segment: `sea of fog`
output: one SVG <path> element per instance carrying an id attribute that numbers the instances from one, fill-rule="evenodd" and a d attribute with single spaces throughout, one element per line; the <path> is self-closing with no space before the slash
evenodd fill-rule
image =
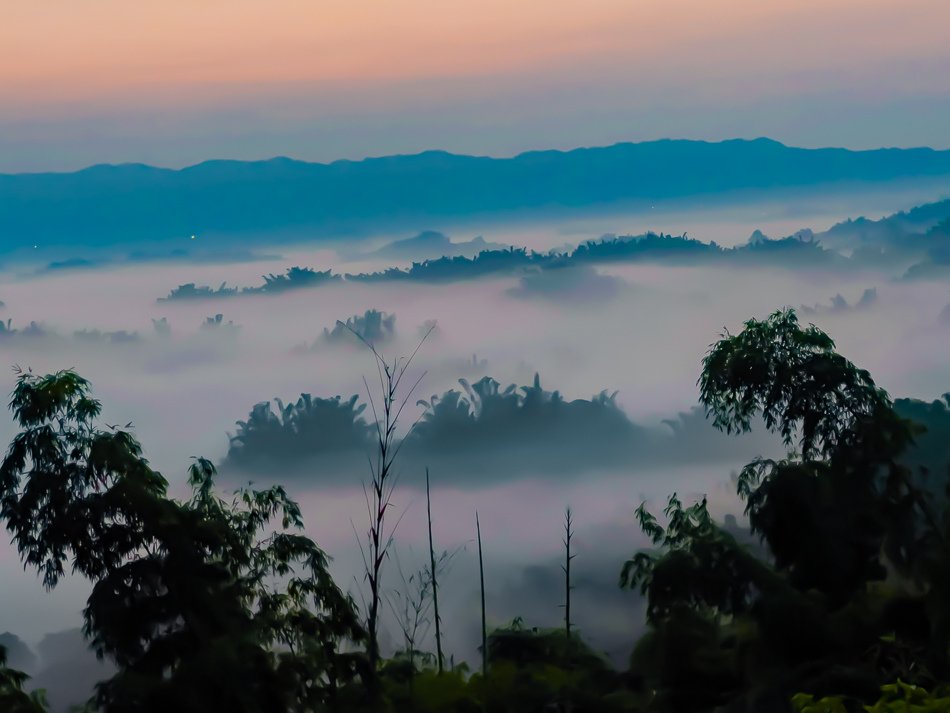
<path id="1" fill-rule="evenodd" d="M 950 297 L 942 283 L 900 283 L 883 273 L 817 274 L 784 270 L 667 267 L 652 265 L 599 267 L 583 274 L 583 282 L 537 290 L 514 277 L 440 284 L 342 283 L 285 293 L 193 301 L 156 301 L 181 283 L 257 285 L 263 275 L 297 264 L 351 273 L 384 266 L 367 260 L 345 261 L 329 248 L 265 246 L 280 260 L 225 264 L 155 264 L 34 274 L 20 264 L 0 276 L 1 315 L 22 329 L 33 320 L 58 337 L 0 340 L 0 390 L 11 391 L 15 364 L 43 372 L 73 367 L 92 381 L 107 423 L 132 423 L 152 463 L 170 479 L 175 495 L 184 495 L 185 471 L 193 455 L 220 460 L 228 449 L 228 435 L 255 403 L 278 397 L 291 401 L 303 391 L 318 396 L 362 394 L 377 373 L 370 353 L 352 349 L 294 349 L 312 343 L 338 320 L 376 308 L 396 315 L 397 341 L 384 349 L 389 357 L 413 351 L 425 322 L 435 319 L 439 330 L 420 349 L 410 373 L 423 377 L 416 396 L 426 398 L 456 385 L 475 361 L 486 360 L 484 371 L 503 384 L 528 384 L 537 372 L 543 385 L 573 399 L 616 390 L 621 407 L 636 423 L 655 424 L 695 405 L 702 355 L 725 329 L 738 330 L 745 319 L 764 316 L 782 306 L 826 304 L 838 292 L 853 304 L 867 288 L 877 288 L 878 300 L 869 310 L 817 314 L 808 318 L 833 335 L 841 352 L 867 369 L 893 395 L 933 399 L 950 389 L 950 329 L 937 319 Z M 523 615 L 531 625 L 555 625 L 562 615 L 558 581 L 563 511 L 569 504 L 575 512 L 578 580 L 574 608 L 578 624 L 596 646 L 622 660 L 643 615 L 637 598 L 615 587 L 621 565 L 643 542 L 633 522 L 633 511 L 644 498 L 660 508 L 670 491 L 689 497 L 708 494 L 717 513 L 741 512 L 730 487 L 730 474 L 743 464 L 738 455 L 734 463 L 576 472 L 553 479 L 543 472 L 495 475 L 484 487 L 444 486 L 433 472 L 434 528 L 438 549 L 457 550 L 442 595 L 448 649 L 460 660 L 476 656 L 478 613 L 474 523 L 476 509 L 483 525 L 491 620 L 498 624 Z M 495 227 L 482 233 L 487 240 L 545 249 L 613 233 L 655 229 L 733 245 L 758 228 L 778 236 L 806 226 L 820 231 L 847 214 L 877 215 L 921 202 L 894 190 L 887 201 L 877 194 L 812 204 L 814 213 L 763 206 L 687 213 L 679 224 L 669 214 L 650 223 L 640 214 L 621 220 L 591 217 L 555 229 L 539 224 Z M 354 468 L 350 484 L 321 485 L 320 474 L 292 479 L 287 488 L 303 505 L 308 532 L 333 556 L 334 575 L 359 598 L 361 564 L 356 539 L 366 528 L 362 485 L 370 471 Z M 0 629 L 13 631 L 32 644 L 49 632 L 76 626 L 88 585 L 72 578 L 47 596 L 33 572 L 24 572 L 11 547 L 0 547 L 0 575 L 5 583 Z M 420 566 L 425 548 L 425 498 L 416 488 L 396 488 L 394 506 L 403 516 L 395 537 L 400 566 L 407 572 Z M 143 340 L 136 344 L 80 342 L 70 335 L 82 329 L 138 331 Z M 240 328 L 222 337 L 199 326 L 217 313 Z M 11 418 L 0 418 L 0 438 L 8 442 L 15 430 Z M 165 318 L 172 335 L 160 340 L 151 321 Z M 452 237 L 466 240 L 479 233 L 467 228 Z M 398 578 L 395 558 L 388 565 L 394 586 Z M 406 423 L 419 411 L 411 403 Z"/>

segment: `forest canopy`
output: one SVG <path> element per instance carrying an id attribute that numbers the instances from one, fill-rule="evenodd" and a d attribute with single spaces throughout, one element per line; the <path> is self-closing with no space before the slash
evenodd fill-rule
<path id="1" fill-rule="evenodd" d="M 317 711 L 638 711 L 656 713 L 724 713 L 789 711 L 944 710 L 950 673 L 950 508 L 945 431 L 950 425 L 950 397 L 931 403 L 892 399 L 865 371 L 837 352 L 832 337 L 785 309 L 720 337 L 703 359 L 699 402 L 714 427 L 732 435 L 760 426 L 785 442 L 783 459 L 753 458 L 734 479 L 746 521 L 717 522 L 704 499 L 689 502 L 672 493 L 661 515 L 641 504 L 634 514 L 649 545 L 617 565 L 620 586 L 646 602 L 646 631 L 630 644 L 629 666 L 615 670 L 571 627 L 571 566 L 572 512 L 565 513 L 565 620 L 562 629 L 533 629 L 514 613 L 511 624 L 488 631 L 482 615 L 481 667 L 475 673 L 442 654 L 437 603 L 439 562 L 430 538 L 431 565 L 419 574 L 422 612 L 432 598 L 437 648 L 406 634 L 405 646 L 384 654 L 378 649 L 376 612 L 343 593 L 328 571 L 329 556 L 302 532 L 303 512 L 280 485 L 221 495 L 213 463 L 196 457 L 188 471 L 189 498 L 175 500 L 130 430 L 100 424 L 101 407 L 87 381 L 71 370 L 42 376 L 20 371 L 10 404 L 18 429 L 0 466 L 0 515 L 25 566 L 36 571 L 46 589 L 56 588 L 69 570 L 89 581 L 92 588 L 83 613 L 83 634 L 92 648 L 116 667 L 86 704 L 85 711 L 239 711 L 246 713 Z M 576 413 L 591 433 L 604 428 L 619 440 L 637 437 L 609 395 L 569 402 L 539 386 L 504 389 L 487 378 L 424 404 L 431 417 L 405 440 L 451 450 L 467 439 L 523 438 L 558 427 L 557 418 Z M 248 433 L 300 434 L 377 454 L 375 536 L 387 510 L 385 479 L 398 452 L 392 433 L 396 391 L 390 388 L 371 420 L 356 400 L 306 398 L 267 414 Z M 42 693 L 28 693 L 28 677 L 0 658 L 0 702 L 6 711 L 45 711 Z M 367 570 L 378 605 L 387 546 L 376 541 Z M 398 384 L 404 371 L 383 361 L 385 384 Z"/>

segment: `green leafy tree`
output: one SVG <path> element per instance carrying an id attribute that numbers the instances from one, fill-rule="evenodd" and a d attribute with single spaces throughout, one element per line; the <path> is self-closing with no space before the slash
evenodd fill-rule
<path id="1" fill-rule="evenodd" d="M 895 683 L 887 684 L 881 687 L 881 697 L 873 704 L 860 707 L 867 713 L 942 713 L 950 709 L 950 697 L 943 693 L 931 692 L 921 687 L 906 683 L 898 678 Z M 796 713 L 849 713 L 848 701 L 836 696 L 829 696 L 818 699 L 809 694 L 797 694 L 791 699 Z"/>
<path id="2" fill-rule="evenodd" d="M 29 678 L 26 674 L 8 667 L 7 662 L 6 650 L 0 645 L 0 709 L 6 713 L 45 713 L 48 709 L 43 691 L 28 693 L 23 690 L 24 685 Z"/>
<path id="3" fill-rule="evenodd" d="M 339 589 L 328 570 L 329 558 L 311 539 L 302 534 L 304 524 L 299 506 L 279 485 L 263 490 L 239 489 L 229 503 L 216 496 L 213 489 L 215 470 L 210 461 L 198 458 L 191 467 L 189 480 L 194 494 L 188 505 L 207 522 L 214 523 L 231 538 L 226 548 L 214 555 L 229 571 L 229 577 L 243 588 L 242 605 L 251 615 L 258 641 L 273 653 L 275 667 L 283 690 L 290 692 L 288 710 L 299 711 L 320 710 L 340 704 L 341 689 L 350 687 L 360 674 L 365 675 L 365 656 L 353 646 L 362 643 L 365 638 L 355 603 Z M 273 521 L 280 523 L 276 529 L 270 529 Z"/>
<path id="4" fill-rule="evenodd" d="M 876 385 L 869 374 L 837 353 L 832 339 L 812 325 L 802 329 L 793 310 L 784 310 L 762 321 L 749 320 L 740 335 L 725 334 L 706 356 L 700 381 L 700 398 L 715 426 L 730 433 L 750 430 L 753 416 L 761 415 L 768 429 L 779 432 L 788 446 L 796 446 L 798 452 L 781 461 L 757 459 L 743 469 L 738 479 L 738 493 L 745 499 L 752 529 L 765 539 L 779 569 L 787 571 L 793 583 L 801 589 L 815 588 L 843 602 L 869 581 L 884 579 L 885 571 L 879 554 L 884 546 L 896 566 L 905 566 L 906 528 L 915 517 L 909 472 L 897 460 L 913 441 L 914 427 L 896 413 L 887 393 Z"/>
<path id="5" fill-rule="evenodd" d="M 475 696 L 483 702 L 485 710 L 494 712 L 545 711 L 608 712 L 626 710 L 622 696 L 612 695 L 623 693 L 619 674 L 613 671 L 605 659 L 590 649 L 574 628 L 569 636 L 564 628 L 542 629 L 525 626 L 522 618 L 516 618 L 507 626 L 495 629 L 487 637 L 487 676 L 473 675 L 470 685 Z"/>
<path id="6" fill-rule="evenodd" d="M 735 480 L 753 533 L 762 539 L 767 556 L 756 555 L 711 520 L 704 501 L 687 507 L 674 495 L 666 508 L 666 528 L 641 506 L 637 517 L 655 549 L 638 553 L 623 567 L 621 586 L 637 587 L 647 596 L 650 630 L 637 647 L 634 664 L 659 691 L 662 709 L 691 712 L 744 699 L 743 707 L 782 710 L 796 689 L 839 693 L 865 699 L 890 672 L 903 651 L 921 650 L 917 671 L 945 675 L 948 651 L 942 627 L 946 615 L 927 617 L 926 608 L 946 610 L 945 600 L 938 604 L 933 593 L 946 591 L 945 524 L 940 523 L 901 458 L 919 430 L 895 411 L 889 397 L 868 374 L 837 353 L 833 340 L 814 326 L 801 327 L 793 310 L 746 322 L 739 335 L 726 334 L 709 349 L 699 382 L 701 401 L 715 426 L 729 433 L 747 432 L 756 416 L 782 437 L 791 452 L 782 460 L 754 459 Z"/>
<path id="7" fill-rule="evenodd" d="M 114 660 L 120 671 L 97 687 L 96 706 L 105 711 L 311 711 L 332 703 L 338 687 L 354 677 L 360 657 L 338 651 L 342 640 L 358 641 L 362 635 L 353 603 L 331 582 L 325 554 L 309 539 L 293 531 L 302 527 L 299 509 L 279 487 L 263 491 L 243 490 L 227 505 L 213 494 L 213 466 L 200 458 L 191 469 L 192 500 L 181 504 L 167 497 L 165 480 L 150 467 L 134 437 L 125 429 L 96 427 L 101 405 L 91 397 L 89 383 L 70 370 L 42 377 L 21 371 L 10 404 L 20 428 L 0 466 L 3 517 L 24 562 L 39 569 L 48 588 L 55 587 L 67 567 L 94 582 L 84 613 L 84 632 L 99 656 Z M 266 532 L 272 519 L 281 523 L 275 532 Z"/>

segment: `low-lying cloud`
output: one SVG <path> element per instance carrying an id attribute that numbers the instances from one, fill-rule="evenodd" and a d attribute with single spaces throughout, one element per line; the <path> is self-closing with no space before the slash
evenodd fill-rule
<path id="1" fill-rule="evenodd" d="M 335 557 L 333 570 L 342 585 L 356 587 L 362 575 L 353 530 L 361 531 L 365 506 L 360 485 L 369 475 L 366 457 L 372 419 L 363 376 L 374 393 L 377 366 L 366 347 L 358 343 L 323 344 L 323 330 L 373 310 L 397 317 L 390 338 L 378 346 L 388 359 L 411 354 L 434 321 L 438 326 L 418 351 L 407 381 L 422 380 L 404 412 L 399 438 L 416 418 L 423 418 L 399 455 L 396 508 L 404 513 L 397 544 L 425 548 L 424 499 L 418 488 L 427 465 L 432 473 L 437 547 L 456 548 L 474 538 L 474 509 L 479 509 L 489 560 L 489 614 L 495 624 L 526 614 L 528 625 L 556 625 L 561 614 L 551 592 L 542 610 L 524 611 L 527 594 L 555 582 L 563 507 L 572 504 L 578 515 L 578 547 L 586 537 L 590 547 L 578 561 L 577 623 L 598 648 L 623 656 L 620 638 L 615 652 L 601 610 L 634 628 L 639 620 L 637 599 L 612 589 L 622 561 L 641 545 L 632 512 L 642 498 L 660 507 L 667 493 L 710 494 L 722 512 L 741 512 L 728 476 L 752 456 L 782 454 L 782 447 L 760 429 L 740 438 L 720 434 L 695 407 L 702 355 L 720 333 L 785 305 L 809 305 L 836 293 L 855 299 L 872 284 L 879 297 L 870 309 L 820 310 L 804 318 L 829 331 L 843 354 L 854 360 L 893 395 L 931 400 L 950 389 L 950 366 L 945 358 L 948 334 L 938 320 L 948 297 L 943 282 L 894 280 L 891 268 L 801 269 L 771 262 L 610 261 L 550 269 L 534 283 L 523 270 L 491 272 L 465 280 L 332 280 L 315 288 L 155 302 L 176 283 L 261 285 L 263 275 L 285 276 L 287 264 L 308 265 L 337 274 L 377 272 L 389 266 L 347 264 L 327 250 L 301 250 L 278 261 L 203 265 L 154 263 L 0 276 L 0 291 L 13 333 L 0 340 L 2 360 L 41 372 L 73 367 L 92 381 L 106 423 L 132 423 L 150 461 L 168 477 L 173 495 L 182 496 L 189 457 L 201 455 L 223 464 L 222 488 L 243 480 L 283 482 L 302 505 L 309 532 Z M 0 549 L 0 575 L 8 582 L 6 615 L 0 626 L 31 642 L 78 622 L 86 585 L 74 581 L 45 596 L 8 547 Z M 445 611 L 460 623 L 447 635 L 459 657 L 476 655 L 470 628 L 477 625 L 476 563 L 467 550 L 447 579 Z M 227 458 L 237 421 L 261 420 L 256 463 Z M 289 406 L 314 415 L 300 436 L 285 431 L 281 414 Z M 610 283 L 621 288 L 584 303 L 583 292 Z M 0 438 L 8 441 L 15 428 L 9 418 L 0 420 Z M 500 228 L 491 242 L 519 243 Z M 7 371 L 0 388 L 11 389 L 14 375 Z M 300 354 L 295 345 L 319 345 Z"/>

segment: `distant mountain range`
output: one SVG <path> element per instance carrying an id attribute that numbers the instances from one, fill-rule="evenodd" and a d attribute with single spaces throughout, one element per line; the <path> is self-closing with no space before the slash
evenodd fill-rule
<path id="1" fill-rule="evenodd" d="M 950 218 L 950 200 L 942 200 L 925 204 L 875 220 L 862 217 L 847 220 L 836 224 L 826 231 L 815 235 L 826 247 L 838 250 L 859 250 L 870 247 L 889 248 L 908 248 L 908 238 L 939 230 L 947 232 L 947 222 Z"/>
<path id="2" fill-rule="evenodd" d="M 275 234 L 309 238 L 358 232 L 383 226 L 398 229 L 425 220 L 521 213 L 554 209 L 582 209 L 606 204 L 706 196 L 735 191 L 803 187 L 850 181 L 877 181 L 950 175 L 950 152 L 923 148 L 862 151 L 792 148 L 768 139 L 709 142 L 670 140 L 561 151 L 532 152 L 501 159 L 435 152 L 323 164 L 280 158 L 254 162 L 212 160 L 179 171 L 136 164 L 94 166 L 74 173 L 0 174 L 0 250 L 6 252 L 37 246 L 104 247 L 183 239 L 195 233 L 212 240 L 226 236 L 230 245 L 242 234 Z"/>
<path id="3" fill-rule="evenodd" d="M 581 209 L 605 204 L 716 195 L 723 192 L 810 186 L 843 181 L 886 181 L 900 178 L 950 176 L 950 152 L 920 148 L 865 151 L 791 148 L 769 139 L 718 142 L 669 140 L 560 151 L 536 151 L 509 158 L 462 156 L 439 151 L 323 164 L 277 158 L 266 161 L 209 161 L 176 171 L 138 164 L 100 165 L 72 173 L 0 174 L 0 250 L 58 246 L 111 246 L 185 238 L 196 233 L 207 239 L 227 235 L 231 245 L 239 234 L 292 236 L 310 238 L 413 225 L 424 219 L 446 219 L 556 209 Z"/>

